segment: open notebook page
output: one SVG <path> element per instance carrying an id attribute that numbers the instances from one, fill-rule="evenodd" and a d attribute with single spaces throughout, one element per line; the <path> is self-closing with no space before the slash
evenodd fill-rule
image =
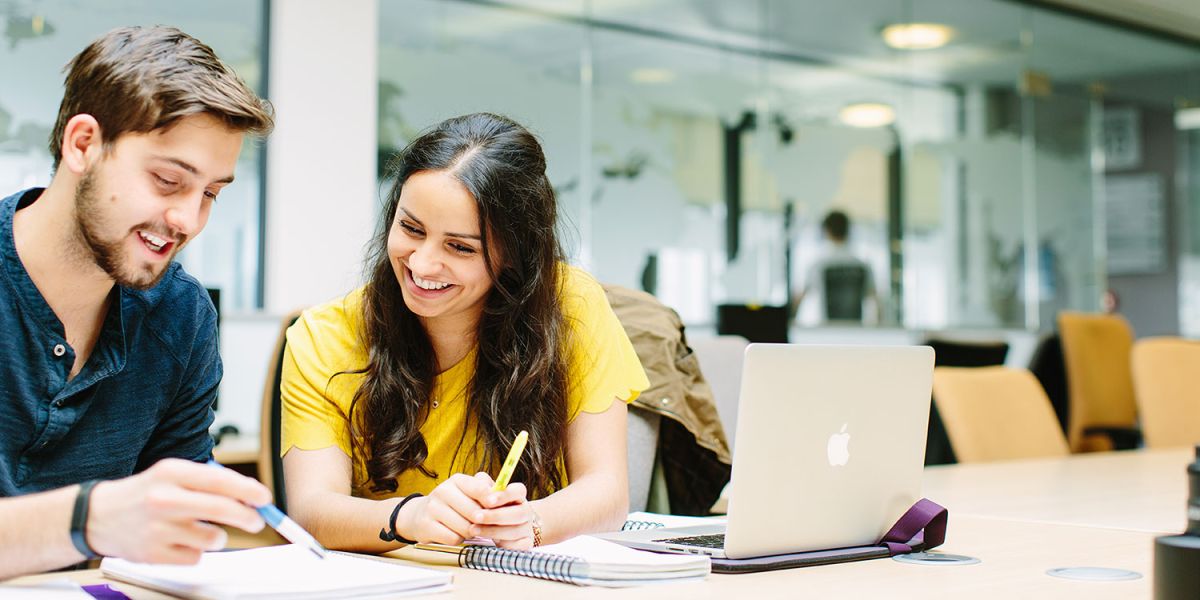
<path id="1" fill-rule="evenodd" d="M 554 554 L 582 558 L 588 563 L 590 577 L 600 579 L 618 579 L 636 575 L 645 578 L 655 579 L 678 576 L 685 573 L 707 574 L 710 560 L 704 556 L 677 554 L 661 554 L 632 549 L 606 540 L 584 535 L 558 543 L 534 548 L 532 552 L 546 554 Z M 645 577 L 652 574 L 658 576 Z"/>
<path id="2" fill-rule="evenodd" d="M 80 585 L 72 581 L 63 579 L 25 584 L 4 584 L 0 581 L 0 600 L 92 600 L 92 596 L 83 590 Z"/>
<path id="3" fill-rule="evenodd" d="M 198 564 L 193 566 L 151 565 L 130 562 L 122 559 L 104 558 L 100 568 L 106 576 L 185 597 L 219 600 L 270 598 L 308 599 L 325 598 L 343 598 L 421 590 L 425 592 L 440 591 L 451 585 L 450 573 L 330 552 L 325 560 L 314 556 L 305 546 L 281 545 L 247 550 L 205 553 Z"/>
<path id="4" fill-rule="evenodd" d="M 723 515 L 708 517 L 685 516 L 645 512 L 631 512 L 627 517 L 627 521 L 641 523 L 656 523 L 666 527 L 687 527 L 691 526 L 723 524 L 727 522 L 727 518 Z"/>
<path id="5" fill-rule="evenodd" d="M 469 568 L 542 576 L 549 572 L 560 572 L 566 567 L 552 556 L 563 556 L 581 560 L 568 568 L 571 579 L 577 583 L 607 586 L 624 586 L 671 580 L 681 581 L 704 578 L 711 570 L 710 559 L 705 556 L 674 554 L 660 554 L 631 549 L 602 539 L 584 535 L 554 544 L 537 547 L 527 551 L 514 551 L 491 547 L 484 547 L 469 550 L 465 547 L 434 544 L 419 544 L 405 547 L 388 553 L 389 557 L 402 558 L 432 564 L 455 565 L 461 562 Z M 545 562 L 518 560 L 519 555 L 530 557 L 545 557 Z"/>

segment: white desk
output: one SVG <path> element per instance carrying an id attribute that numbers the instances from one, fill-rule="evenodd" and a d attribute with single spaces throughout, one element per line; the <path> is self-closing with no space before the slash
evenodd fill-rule
<path id="1" fill-rule="evenodd" d="M 514 576 L 455 569 L 455 589 L 440 598 L 529 597 L 580 598 L 713 599 L 823 597 L 953 598 L 1006 599 L 1074 598 L 1105 599 L 1147 598 L 1151 595 L 1152 541 L 1157 532 L 1182 531 L 1186 496 L 1185 466 L 1190 460 L 1190 450 L 1076 456 L 1063 459 L 928 468 L 925 495 L 951 508 L 947 543 L 940 550 L 981 558 L 981 564 L 962 566 L 929 566 L 905 564 L 887 559 L 746 575 L 712 575 L 704 582 L 611 590 L 578 587 Z M 1116 582 L 1065 581 L 1045 575 L 1047 569 L 1072 566 L 1113 567 L 1141 572 L 1142 579 Z M 134 598 L 163 598 L 154 593 L 118 583 L 118 587 Z M 86 584 L 103 581 L 96 570 L 66 575 Z M 54 574 L 18 579 L 22 582 L 65 576 Z"/>
<path id="2" fill-rule="evenodd" d="M 221 443 L 216 445 L 213 450 L 214 459 L 224 465 L 253 465 L 257 463 L 260 452 L 260 447 L 258 435 L 254 433 L 223 437 Z"/>
<path id="3" fill-rule="evenodd" d="M 1151 594 L 1151 533 L 1137 531 L 1045 524 L 974 517 L 951 518 L 945 551 L 972 555 L 982 560 L 980 564 L 961 566 L 926 566 L 901 563 L 888 559 L 743 575 L 710 575 L 706 581 L 613 590 L 575 586 L 514 576 L 451 568 L 455 574 L 454 590 L 433 598 L 555 598 L 732 600 L 746 598 L 927 598 L 1020 599 L 1084 597 L 1095 600 L 1145 598 Z M 1089 582 L 1062 580 L 1045 575 L 1047 569 L 1066 566 L 1101 566 L 1133 570 L 1144 574 L 1142 579 L 1114 582 Z M 95 570 L 66 574 L 39 575 L 18 580 L 23 583 L 67 576 L 84 584 L 106 583 Z M 135 599 L 157 599 L 165 596 L 127 584 L 112 584 Z"/>
<path id="4" fill-rule="evenodd" d="M 923 495 L 949 508 L 952 515 L 969 515 L 1159 532 L 1182 532 L 1186 524 L 1187 479 L 1186 468 L 1195 453 L 1189 448 L 1165 450 L 1116 452 L 1076 455 L 1065 458 L 926 467 L 923 483 Z"/>

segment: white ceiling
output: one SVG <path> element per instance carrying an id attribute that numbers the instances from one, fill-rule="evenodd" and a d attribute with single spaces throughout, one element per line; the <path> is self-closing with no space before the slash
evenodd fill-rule
<path id="1" fill-rule="evenodd" d="M 1195 0 L 1040 0 L 1045 4 L 1057 5 L 1136 24 L 1194 40 L 1200 41 L 1200 3 Z"/>
<path id="2" fill-rule="evenodd" d="M 658 86 L 662 93 L 676 96 L 672 104 L 719 110 L 744 102 L 752 90 L 772 89 L 791 98 L 839 96 L 838 89 L 850 95 L 872 89 L 906 87 L 913 81 L 929 85 L 1017 87 L 1025 71 L 1042 73 L 1058 91 L 1105 87 L 1111 95 L 1170 105 L 1188 97 L 1200 101 L 1200 47 L 1117 29 L 1108 25 L 1004 0 L 657 0 L 523 0 L 481 1 L 385 0 L 381 7 L 381 43 L 404 47 L 421 44 L 480 47 L 566 81 L 577 81 L 588 3 L 591 17 L 599 26 L 590 31 L 595 80 L 607 86 L 639 87 L 642 94 L 657 94 L 653 86 L 632 83 L 632 72 L 649 67 L 670 72 L 676 83 Z M 946 48 L 906 53 L 884 46 L 878 32 L 887 23 L 928 20 L 952 26 L 958 34 Z M 389 32 L 389 24 L 401 19 L 405 25 Z M 1175 0 L 1128 0 L 1167 3 Z"/>

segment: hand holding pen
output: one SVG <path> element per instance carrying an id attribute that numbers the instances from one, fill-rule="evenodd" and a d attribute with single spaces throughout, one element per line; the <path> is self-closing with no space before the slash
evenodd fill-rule
<path id="1" fill-rule="evenodd" d="M 236 527 L 253 533 L 262 529 L 265 521 L 250 505 L 270 502 L 270 492 L 259 482 L 229 470 L 219 470 L 181 459 L 164 459 L 139 474 L 117 480 L 99 482 L 91 493 L 85 530 L 88 546 L 101 555 L 125 558 L 136 562 L 174 564 L 195 564 L 204 551 L 219 550 L 225 546 L 227 536 L 221 525 Z"/>
<path id="2" fill-rule="evenodd" d="M 434 489 L 428 496 L 415 499 L 401 511 L 396 528 L 406 537 L 419 542 L 458 545 L 471 538 L 478 537 L 490 538 L 501 547 L 526 548 L 533 546 L 530 536 L 532 512 L 526 498 L 526 489 L 522 483 L 506 484 L 519 461 L 528 434 L 521 432 L 495 481 L 486 472 L 473 475 L 455 474 Z"/>
<path id="3" fill-rule="evenodd" d="M 526 498 L 527 490 L 522 483 L 509 483 L 514 472 L 519 463 L 528 440 L 528 433 L 523 430 L 516 437 L 492 488 L 493 493 L 483 499 L 484 507 L 490 508 L 476 519 L 472 531 L 475 536 L 490 539 L 498 546 L 519 549 L 530 549 L 534 543 L 532 532 L 533 510 Z"/>
<path id="4" fill-rule="evenodd" d="M 310 534 L 273 504 L 269 502 L 258 503 L 254 508 L 266 523 L 276 530 L 279 534 L 293 544 L 304 546 L 319 558 L 324 559 L 327 555 L 327 550 Z M 207 465 L 223 468 L 220 464 L 213 460 L 209 460 Z"/>

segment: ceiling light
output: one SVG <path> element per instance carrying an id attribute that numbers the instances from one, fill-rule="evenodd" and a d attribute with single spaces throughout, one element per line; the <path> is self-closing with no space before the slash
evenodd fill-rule
<path id="1" fill-rule="evenodd" d="M 1175 125 L 1177 129 L 1182 130 L 1200 129 L 1200 107 L 1178 109 L 1175 113 Z"/>
<path id="2" fill-rule="evenodd" d="M 867 103 L 858 103 L 845 106 L 839 112 L 839 118 L 842 123 L 850 126 L 863 128 L 887 126 L 895 122 L 895 110 L 888 104 L 869 102 Z"/>
<path id="3" fill-rule="evenodd" d="M 630 77 L 634 82 L 648 84 L 659 84 L 674 81 L 675 77 L 675 73 L 669 69 L 644 67 L 632 70 Z"/>
<path id="4" fill-rule="evenodd" d="M 938 48 L 947 44 L 954 34 L 953 29 L 945 25 L 933 23 L 900 23 L 889 25 L 883 28 L 881 35 L 885 43 L 892 48 L 907 50 L 921 50 Z"/>

